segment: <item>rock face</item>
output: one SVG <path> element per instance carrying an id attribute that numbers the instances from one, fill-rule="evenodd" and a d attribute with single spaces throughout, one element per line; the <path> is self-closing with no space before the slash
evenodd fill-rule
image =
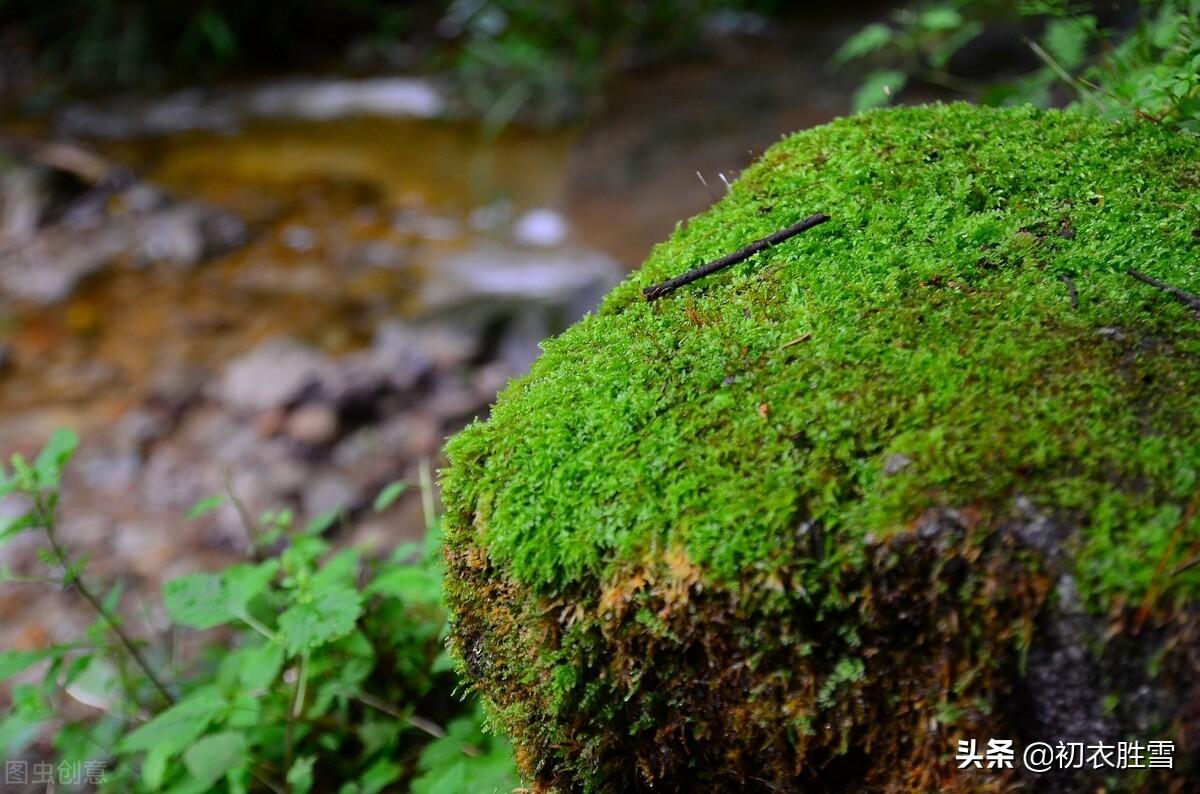
<path id="1" fill-rule="evenodd" d="M 452 439 L 444 482 L 452 645 L 462 668 L 514 741 L 523 772 L 539 791 L 999 791 L 1022 785 L 1043 790 L 1191 790 L 1200 774 L 1200 566 L 1187 564 L 1200 553 L 1200 325 L 1185 304 L 1126 275 L 1130 267 L 1193 292 L 1200 289 L 1200 142 L 1149 124 L 1114 127 L 1073 114 L 955 105 L 870 113 L 797 134 L 768 151 L 716 208 L 680 227 L 594 314 L 547 344 L 530 373 L 504 390 L 490 418 Z M 1030 771 L 1021 762 L 1027 744 L 1174 741 L 1173 769 Z M 640 290 L 819 211 L 832 221 L 652 304 Z M 1014 740 L 1014 769 L 958 768 L 958 741 Z"/>

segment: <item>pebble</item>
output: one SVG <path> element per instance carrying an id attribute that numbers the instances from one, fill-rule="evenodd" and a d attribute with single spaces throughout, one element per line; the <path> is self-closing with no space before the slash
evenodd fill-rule
<path id="1" fill-rule="evenodd" d="M 313 230 L 305 226 L 292 224 L 285 227 L 280 231 L 280 239 L 283 245 L 294 252 L 305 253 L 311 251 L 317 244 L 317 235 Z"/>
<path id="2" fill-rule="evenodd" d="M 271 340 L 228 365 L 216 390 L 216 397 L 230 407 L 250 411 L 259 411 L 282 407 L 298 399 L 305 389 L 317 383 L 330 366 L 330 362 L 316 350 L 286 338 Z"/>
<path id="3" fill-rule="evenodd" d="M 912 459 L 902 453 L 897 453 L 889 457 L 884 464 L 884 474 L 889 476 L 897 474 L 904 469 L 911 465 Z"/>
<path id="4" fill-rule="evenodd" d="M 561 245 L 566 241 L 568 228 L 566 221 L 560 213 L 548 208 L 539 208 L 527 212 L 518 219 L 513 230 L 514 238 L 519 244 L 537 247 L 551 247 Z"/>
<path id="5" fill-rule="evenodd" d="M 317 404 L 307 404 L 299 407 L 289 414 L 285 423 L 285 432 L 289 438 L 300 443 L 315 446 L 327 444 L 336 438 L 338 431 L 338 418 L 334 410 L 327 405 Z"/>

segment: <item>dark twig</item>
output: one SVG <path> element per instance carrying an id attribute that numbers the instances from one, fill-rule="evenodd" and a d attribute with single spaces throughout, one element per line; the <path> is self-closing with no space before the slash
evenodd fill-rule
<path id="1" fill-rule="evenodd" d="M 1172 577 L 1177 576 L 1195 567 L 1200 564 L 1200 556 L 1197 556 L 1177 566 L 1172 572 Z"/>
<path id="2" fill-rule="evenodd" d="M 1071 276 L 1063 275 L 1060 280 L 1065 284 L 1067 288 L 1072 309 L 1078 309 L 1078 291 L 1074 280 Z"/>
<path id="3" fill-rule="evenodd" d="M 708 263 L 662 283 L 644 289 L 643 293 L 647 301 L 652 301 L 662 297 L 679 288 L 718 271 L 743 261 L 765 249 L 778 244 L 808 229 L 830 220 L 828 215 L 817 213 L 789 227 L 785 228 L 721 258 Z"/>
<path id="4" fill-rule="evenodd" d="M 416 715 L 405 715 L 385 701 L 366 692 L 362 692 L 355 696 L 362 703 L 378 710 L 419 730 L 436 739 L 440 739 L 446 737 L 446 730 L 430 719 Z M 469 744 L 464 743 L 461 750 L 466 756 L 477 757 L 483 753 L 480 749 Z"/>
<path id="5" fill-rule="evenodd" d="M 1134 269 L 1128 269 L 1127 274 L 1133 278 L 1165 292 L 1196 311 L 1200 311 L 1200 297 Z"/>

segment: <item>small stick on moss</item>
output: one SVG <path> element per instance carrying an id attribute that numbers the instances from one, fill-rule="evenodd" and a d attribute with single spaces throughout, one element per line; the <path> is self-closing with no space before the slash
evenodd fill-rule
<path id="1" fill-rule="evenodd" d="M 1171 573 L 1172 577 L 1177 576 L 1195 567 L 1200 564 L 1200 556 L 1197 556 L 1177 566 Z"/>
<path id="2" fill-rule="evenodd" d="M 643 293 L 647 301 L 652 301 L 662 297 L 679 288 L 721 270 L 743 261 L 765 249 L 778 244 L 813 227 L 830 220 L 828 215 L 817 213 L 793 225 L 752 243 L 732 253 L 694 269 L 674 278 L 644 289 Z"/>
<path id="3" fill-rule="evenodd" d="M 809 341 L 812 337 L 812 332 L 807 332 L 785 343 L 781 347 L 781 349 L 785 349 L 789 347 Z"/>
<path id="4" fill-rule="evenodd" d="M 1072 277 L 1067 275 L 1063 275 L 1060 280 L 1066 285 L 1072 309 L 1078 309 L 1078 293 L 1076 285 Z"/>
<path id="5" fill-rule="evenodd" d="M 1135 279 L 1168 293 L 1173 297 L 1196 311 L 1200 311 L 1200 297 L 1134 269 L 1128 269 L 1127 274 Z"/>

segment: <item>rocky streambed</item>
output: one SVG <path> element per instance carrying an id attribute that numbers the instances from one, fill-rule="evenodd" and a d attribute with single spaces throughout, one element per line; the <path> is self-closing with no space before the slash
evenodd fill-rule
<path id="1" fill-rule="evenodd" d="M 538 344 L 584 314 L 678 222 L 724 194 L 724 181 L 785 132 L 846 111 L 847 84 L 806 80 L 846 30 L 824 30 L 822 46 L 801 54 L 771 34 L 727 45 L 713 61 L 683 63 L 614 85 L 603 119 L 588 129 L 547 134 L 512 128 L 496 136 L 444 117 L 436 86 L 405 80 L 290 80 L 243 89 L 187 92 L 151 99 L 98 101 L 68 107 L 54 116 L 5 122 L 0 193 L 0 454 L 32 453 L 58 425 L 77 428 L 84 442 L 65 482 L 61 534 L 74 548 L 91 553 L 94 576 L 131 584 L 130 625 L 138 633 L 163 627 L 157 591 L 165 578 L 229 563 L 245 554 L 245 533 L 232 507 L 187 521 L 188 509 L 229 483 L 251 512 L 288 507 L 302 522 L 335 507 L 345 515 L 330 531 L 336 541 L 385 550 L 425 532 L 416 489 L 379 516 L 369 508 L 377 489 L 396 479 L 414 480 L 423 461 L 438 465 L 445 438 L 475 417 L 486 415 L 497 391 L 538 356 Z M 82 604 L 42 585 L 10 583 L 0 589 L 0 648 L 30 648 L 76 636 L 92 619 Z M 31 537 L 0 547 L 0 565 L 22 575 L 39 571 Z"/>

